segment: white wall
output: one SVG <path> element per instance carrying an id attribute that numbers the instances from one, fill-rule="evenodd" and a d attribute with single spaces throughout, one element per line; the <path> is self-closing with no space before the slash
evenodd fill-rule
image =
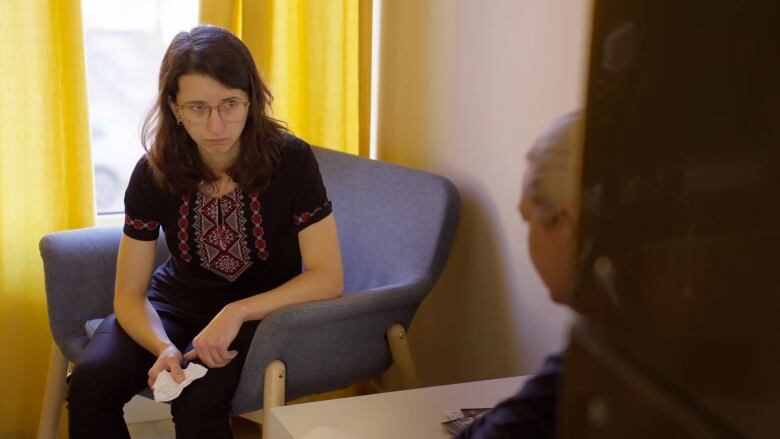
<path id="1" fill-rule="evenodd" d="M 433 385 L 532 373 L 546 354 L 564 345 L 569 314 L 551 303 L 541 282 L 532 267 L 526 249 L 526 229 L 516 210 L 525 153 L 534 139 L 556 116 L 579 107 L 583 100 L 591 7 L 589 0 L 383 0 L 377 141 L 379 159 L 445 175 L 458 186 L 462 199 L 461 222 L 447 267 L 435 290 L 427 297 L 412 323 L 410 338 L 422 385 Z"/>

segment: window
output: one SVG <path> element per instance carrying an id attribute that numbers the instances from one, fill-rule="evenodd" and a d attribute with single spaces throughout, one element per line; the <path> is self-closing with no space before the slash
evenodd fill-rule
<path id="1" fill-rule="evenodd" d="M 140 132 L 144 117 L 154 101 L 157 89 L 157 76 L 164 51 L 175 34 L 195 26 L 198 20 L 198 0 L 82 0 L 85 39 L 89 108 L 97 210 L 99 214 L 123 212 L 123 195 L 133 167 L 144 152 L 140 140 Z"/>

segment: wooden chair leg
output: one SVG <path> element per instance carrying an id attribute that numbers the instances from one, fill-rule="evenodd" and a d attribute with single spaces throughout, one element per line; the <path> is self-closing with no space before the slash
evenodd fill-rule
<path id="1" fill-rule="evenodd" d="M 61 410 L 65 399 L 66 387 L 66 379 L 68 368 L 68 361 L 60 351 L 56 343 L 52 343 L 50 358 L 41 413 L 39 420 L 37 439 L 55 439 L 58 434 Z"/>
<path id="2" fill-rule="evenodd" d="M 400 324 L 395 324 L 388 329 L 386 334 L 394 364 L 398 367 L 401 375 L 402 384 L 405 389 L 410 389 L 418 387 L 418 381 L 416 371 L 412 357 L 405 328 Z"/>
<path id="3" fill-rule="evenodd" d="M 276 407 L 283 406 L 285 402 L 285 382 L 286 368 L 283 362 L 279 360 L 275 360 L 266 367 L 264 377 L 264 391 L 263 414 L 263 422 L 262 429 L 264 438 L 269 437 L 268 427 L 271 408 Z"/>

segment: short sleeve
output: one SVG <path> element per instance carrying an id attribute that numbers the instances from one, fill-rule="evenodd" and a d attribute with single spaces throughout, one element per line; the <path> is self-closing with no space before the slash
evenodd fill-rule
<path id="1" fill-rule="evenodd" d="M 131 175 L 124 199 L 125 211 L 124 234 L 137 240 L 148 241 L 156 240 L 159 235 L 162 205 L 159 200 L 159 190 L 152 177 L 151 169 L 144 155 L 137 163 Z"/>
<path id="2" fill-rule="evenodd" d="M 293 204 L 293 212 L 292 219 L 294 227 L 299 232 L 328 216 L 332 210 L 331 202 L 328 198 L 316 158 L 310 146 L 305 144 L 300 152 L 301 156 L 297 163 L 297 168 L 295 172 L 296 188 Z"/>

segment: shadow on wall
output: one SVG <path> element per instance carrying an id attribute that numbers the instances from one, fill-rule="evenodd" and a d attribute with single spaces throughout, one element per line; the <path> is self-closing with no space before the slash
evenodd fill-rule
<path id="1" fill-rule="evenodd" d="M 476 148 L 462 149 L 457 147 L 459 131 L 453 127 L 470 127 L 471 107 L 459 91 L 457 82 L 444 80 L 437 76 L 442 70 L 436 66 L 458 65 L 459 52 L 451 40 L 457 36 L 457 14 L 452 12 L 438 16 L 431 2 L 423 1 L 412 7 L 386 3 L 383 10 L 382 71 L 386 86 L 380 92 L 379 159 L 444 175 L 457 185 L 461 198 L 460 222 L 445 270 L 436 285 L 418 309 L 410 329 L 410 343 L 421 387 L 474 380 L 478 377 L 511 375 L 517 349 L 510 341 L 512 312 L 507 297 L 509 285 L 505 264 L 499 211 L 485 182 L 465 172 L 458 172 L 458 161 L 481 160 L 483 152 Z M 400 388 L 400 379 L 392 367 L 381 379 L 385 387 L 391 389 Z M 459 155 L 457 157 L 438 157 L 442 153 Z M 456 1 L 451 7 L 460 7 Z"/>
<path id="2" fill-rule="evenodd" d="M 503 377 L 512 374 L 511 366 L 517 363 L 515 356 L 517 349 L 513 344 L 511 325 L 512 314 L 507 296 L 510 292 L 506 276 L 510 269 L 505 266 L 508 262 L 502 258 L 504 244 L 498 233 L 501 229 L 497 208 L 486 188 L 476 181 L 467 182 L 459 177 L 459 188 L 462 200 L 461 220 L 447 265 L 436 286 L 423 302 L 414 319 L 410 331 L 410 342 L 421 386 L 439 385 L 473 380 L 475 376 Z M 392 370 L 383 380 L 391 389 L 397 382 Z M 485 320 L 486 314 L 494 317 Z"/>

